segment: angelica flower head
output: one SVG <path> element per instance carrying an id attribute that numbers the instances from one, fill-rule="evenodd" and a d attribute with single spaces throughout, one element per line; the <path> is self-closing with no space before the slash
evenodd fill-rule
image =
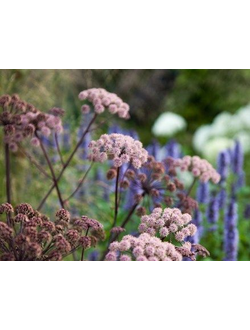
<path id="1" fill-rule="evenodd" d="M 200 181 L 204 183 L 209 181 L 210 180 L 215 184 L 219 182 L 221 177 L 220 175 L 207 160 L 201 158 L 197 156 L 186 156 L 180 159 L 173 159 L 171 158 L 167 159 L 169 166 L 173 168 L 173 169 L 178 168 L 182 171 L 190 171 L 193 175 L 195 177 L 199 178 Z"/>
<path id="2" fill-rule="evenodd" d="M 196 234 L 197 229 L 195 225 L 190 223 L 192 219 L 189 213 L 182 213 L 179 209 L 175 208 L 165 208 L 164 210 L 160 208 L 155 208 L 151 214 L 142 216 L 141 219 L 141 223 L 139 226 L 139 232 L 143 233 L 147 233 L 153 236 L 158 233 L 160 238 L 164 239 L 169 236 L 170 233 L 174 234 L 175 239 L 180 242 L 183 242 L 188 236 L 192 236 Z"/>
<path id="3" fill-rule="evenodd" d="M 123 100 L 115 94 L 109 92 L 104 89 L 100 88 L 92 88 L 82 91 L 79 95 L 79 99 L 83 101 L 85 100 L 89 102 L 93 105 L 95 113 L 99 114 L 103 113 L 106 108 L 112 114 L 119 114 L 117 115 L 121 118 L 129 119 L 129 106 L 127 103 L 123 102 Z M 83 105 L 82 110 L 84 114 L 89 112 L 91 107 Z"/>
<path id="4" fill-rule="evenodd" d="M 109 159 L 113 159 L 113 164 L 115 168 L 121 167 L 122 165 L 130 162 L 136 169 L 140 168 L 147 160 L 148 156 L 148 152 L 144 149 L 142 143 L 139 141 L 135 140 L 131 137 L 126 135 L 114 133 L 109 135 L 107 134 L 102 135 L 97 141 L 91 141 L 89 145 L 89 149 L 90 153 L 89 158 L 93 161 L 103 162 Z"/>
<path id="5" fill-rule="evenodd" d="M 120 242 L 114 241 L 116 242 L 111 243 L 109 248 L 110 252 L 106 256 L 106 261 L 114 261 L 118 260 L 118 255 L 121 254 L 120 261 L 128 261 L 132 260 L 141 261 L 182 261 L 182 255 L 176 250 L 174 245 L 170 243 L 166 242 L 162 242 L 158 237 L 153 237 L 146 233 L 142 233 L 139 237 L 134 237 L 130 235 L 124 236 Z"/>
<path id="6" fill-rule="evenodd" d="M 47 113 L 42 112 L 32 105 L 27 103 L 14 94 L 13 96 L 5 95 L 0 97 L 0 105 L 3 109 L 2 113 L 0 113 L 0 126 L 3 126 L 4 130 L 4 142 L 9 145 L 10 150 L 14 152 L 18 151 L 18 144 L 26 139 L 30 139 L 31 144 L 37 148 L 40 144 L 38 139 L 35 136 L 35 134 L 42 135 L 47 137 L 51 134 L 53 130 L 58 133 L 62 132 L 62 122 L 60 117 L 64 114 L 64 110 L 57 108 L 52 109 Z"/>

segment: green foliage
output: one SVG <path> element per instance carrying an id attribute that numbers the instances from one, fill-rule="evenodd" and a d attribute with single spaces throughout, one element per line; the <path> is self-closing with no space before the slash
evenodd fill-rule
<path id="1" fill-rule="evenodd" d="M 235 112 L 238 108 L 247 104 L 250 102 L 249 88 L 250 80 L 250 70 L 210 70 L 206 69 L 196 70 L 191 70 L 179 70 L 172 90 L 168 95 L 166 99 L 166 109 L 177 113 L 183 116 L 188 122 L 188 129 L 193 133 L 201 124 L 211 123 L 214 117 L 218 114 L 223 111 Z"/>

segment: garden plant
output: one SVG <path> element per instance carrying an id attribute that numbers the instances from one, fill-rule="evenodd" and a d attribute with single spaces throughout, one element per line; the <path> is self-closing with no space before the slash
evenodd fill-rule
<path id="1" fill-rule="evenodd" d="M 238 192 L 244 185 L 243 156 L 240 143 L 236 143 L 234 148 L 220 153 L 216 170 L 208 161 L 197 156 L 185 156 L 176 142 L 170 140 L 163 149 L 156 141 L 144 148 L 135 131 L 125 131 L 120 127 L 112 126 L 104 133 L 103 128 L 112 116 L 117 116 L 123 120 L 129 119 L 129 105 L 116 95 L 101 88 L 92 88 L 81 92 L 78 97 L 82 103 L 81 110 L 82 121 L 78 130 L 72 131 L 64 120 L 65 110 L 55 107 L 46 112 L 42 111 L 20 99 L 18 95 L 3 95 L 0 99 L 0 124 L 3 129 L 4 159 L 6 200 L 0 204 L 0 260 L 13 261 L 102 260 L 111 261 L 192 261 L 213 258 L 209 251 L 212 244 L 211 235 L 223 234 L 223 246 L 218 257 L 222 260 L 236 260 L 238 248 L 237 207 Z M 42 184 L 49 184 L 49 188 L 37 205 L 31 205 L 30 201 L 17 196 L 21 203 L 16 204 L 13 200 L 12 176 L 13 166 L 18 167 L 18 160 L 12 161 L 13 156 L 19 154 L 26 158 L 42 178 Z M 219 220 L 220 210 L 226 208 L 225 219 L 222 226 Z M 26 188 L 28 192 L 31 185 L 38 179 L 34 174 Z"/>

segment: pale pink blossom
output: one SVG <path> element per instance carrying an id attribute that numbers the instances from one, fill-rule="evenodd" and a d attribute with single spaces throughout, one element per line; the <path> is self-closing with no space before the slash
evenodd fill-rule
<path id="1" fill-rule="evenodd" d="M 93 88 L 86 90 L 79 93 L 79 99 L 83 101 L 87 101 L 93 104 L 94 108 L 94 110 L 97 114 L 101 114 L 102 113 L 107 109 L 112 114 L 113 114 L 117 113 L 119 117 L 127 119 L 129 118 L 129 105 L 122 101 L 123 100 L 116 95 L 117 94 L 111 93 L 109 92 L 104 89 L 100 88 Z M 84 110 L 88 108 L 82 108 L 82 112 L 85 113 L 90 112 Z"/>
<path id="2" fill-rule="evenodd" d="M 89 145 L 89 149 L 90 153 L 89 158 L 93 161 L 103 162 L 107 159 L 112 159 L 114 167 L 120 167 L 124 164 L 131 162 L 134 167 L 138 169 L 147 161 L 148 156 L 148 152 L 143 148 L 141 143 L 133 139 L 132 137 L 121 134 L 114 133 L 109 135 L 105 134 L 100 137 L 97 141 L 91 141 Z"/>
<path id="3" fill-rule="evenodd" d="M 219 174 L 208 161 L 197 156 L 189 157 L 191 156 L 186 156 L 181 159 L 176 159 L 172 160 L 171 165 L 172 167 L 181 169 L 181 171 L 190 171 L 195 176 L 193 177 L 198 177 L 201 182 L 206 182 L 210 180 L 215 184 L 219 182 L 220 180 L 220 176 Z"/>
<path id="4" fill-rule="evenodd" d="M 127 255 L 123 254 L 122 256 L 121 254 L 120 261 L 131 261 L 131 257 Z"/>
<path id="5" fill-rule="evenodd" d="M 106 256 L 105 260 L 108 261 L 116 261 L 117 260 L 117 256 L 115 252 L 109 252 Z"/>

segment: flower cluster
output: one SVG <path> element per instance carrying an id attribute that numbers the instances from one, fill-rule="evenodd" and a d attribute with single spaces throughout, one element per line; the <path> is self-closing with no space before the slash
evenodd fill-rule
<path id="1" fill-rule="evenodd" d="M 140 233 L 147 233 L 152 236 L 155 236 L 157 233 L 163 240 L 167 237 L 172 234 L 175 239 L 180 242 L 183 242 L 188 236 L 192 236 L 196 234 L 197 229 L 194 224 L 190 223 L 192 219 L 190 215 L 186 213 L 182 214 L 180 210 L 176 208 L 165 208 L 163 211 L 162 208 L 155 208 L 150 215 L 145 215 L 141 217 L 141 224 L 139 225 L 139 229 Z"/>
<path id="2" fill-rule="evenodd" d="M 59 134 L 63 130 L 60 116 L 62 116 L 64 111 L 59 108 L 54 108 L 50 110 L 50 113 L 44 113 L 40 111 L 31 104 L 29 104 L 20 99 L 18 95 L 15 94 L 11 96 L 7 95 L 0 97 L 0 105 L 3 109 L 2 113 L 0 113 L 0 125 L 4 127 L 4 141 L 8 144 L 10 149 L 15 153 L 18 149 L 18 144 L 26 138 L 31 138 L 31 144 L 35 146 L 39 146 L 39 139 L 35 136 L 35 132 L 45 136 L 50 136 L 52 129 Z"/>
<path id="3" fill-rule="evenodd" d="M 163 210 L 160 208 L 155 208 L 150 215 L 143 215 L 141 218 L 141 223 L 139 226 L 140 235 L 136 237 L 129 235 L 124 236 L 120 242 L 116 241 L 112 242 L 109 247 L 109 251 L 106 257 L 106 261 L 115 261 L 119 259 L 121 261 L 129 261 L 133 260 L 140 261 L 181 261 L 183 257 L 186 257 L 195 260 L 197 254 L 204 257 L 209 255 L 209 253 L 205 248 L 198 244 L 191 244 L 191 242 L 185 241 L 186 237 L 195 235 L 197 229 L 194 224 L 190 224 L 191 218 L 190 214 L 182 214 L 180 210 L 175 208 L 173 209 L 167 208 Z M 177 245 L 164 241 L 166 237 L 171 235 L 173 234 L 177 243 Z M 157 237 L 158 233 L 160 237 Z"/>
<path id="4" fill-rule="evenodd" d="M 106 256 L 106 261 L 117 261 L 119 256 L 119 261 L 130 261 L 134 260 L 139 261 L 182 261 L 182 255 L 176 250 L 174 245 L 168 242 L 162 242 L 158 237 L 153 237 L 147 233 L 143 233 L 138 237 L 134 237 L 130 235 L 127 235 L 122 238 L 121 242 L 116 241 L 110 244 L 108 253 Z"/>
<path id="5" fill-rule="evenodd" d="M 199 178 L 200 181 L 204 183 L 204 182 L 208 182 L 210 180 L 215 184 L 219 182 L 220 180 L 220 175 L 212 166 L 208 161 L 197 156 L 185 156 L 181 159 L 177 159 L 169 158 L 167 160 L 170 167 L 174 169 L 178 168 L 182 171 L 188 171 L 192 172 L 193 176 Z"/>
<path id="6" fill-rule="evenodd" d="M 122 99 L 115 94 L 109 92 L 104 89 L 100 88 L 90 88 L 92 89 L 85 90 L 81 92 L 80 91 L 79 98 L 81 100 L 86 100 L 93 104 L 95 113 L 99 114 L 103 113 L 107 108 L 111 114 L 115 114 L 117 113 L 119 117 L 127 119 L 129 118 L 129 105 L 126 103 L 122 101 Z M 82 106 L 82 112 L 85 114 L 90 112 L 90 107 L 87 103 Z"/>
<path id="7" fill-rule="evenodd" d="M 176 178 L 172 178 L 168 175 L 166 171 L 163 163 L 156 161 L 153 156 L 149 156 L 147 162 L 144 163 L 140 169 L 141 170 L 133 171 L 132 169 L 128 169 L 125 174 L 126 179 L 129 180 L 131 188 L 139 193 L 146 195 L 150 195 L 154 198 L 155 203 L 161 199 L 162 193 L 166 191 L 173 192 L 178 189 L 182 189 L 184 188 L 181 182 Z"/>
<path id="8" fill-rule="evenodd" d="M 237 225 L 238 218 L 237 209 L 237 203 L 232 199 L 229 203 L 225 216 L 224 223 L 225 223 L 224 234 L 224 244 L 225 260 L 228 261 L 236 261 L 237 259 L 238 250 L 239 236 Z"/>
<path id="9" fill-rule="evenodd" d="M 143 163 L 147 161 L 148 156 L 148 152 L 144 149 L 141 142 L 133 139 L 132 137 L 121 134 L 114 133 L 109 135 L 107 134 L 102 135 L 97 141 L 91 141 L 89 145 L 90 156 L 88 157 L 93 161 L 105 162 L 108 159 L 113 160 L 113 164 L 115 168 L 121 167 L 124 164 L 131 162 L 133 166 L 137 169 L 141 167 Z"/>
<path id="10" fill-rule="evenodd" d="M 130 168 L 125 172 L 124 177 L 120 184 L 122 188 L 130 187 L 130 188 L 127 194 L 127 198 L 126 209 L 131 208 L 135 204 L 139 204 L 147 195 L 155 208 L 163 204 L 166 206 L 171 206 L 178 205 L 183 212 L 190 213 L 197 207 L 197 203 L 190 197 L 186 196 L 184 189 L 184 185 L 176 176 L 176 171 L 169 171 L 163 162 L 156 161 L 153 156 L 149 156 L 147 162 L 143 164 L 140 169 L 135 171 Z M 112 168 L 107 174 L 111 175 Z"/>
<path id="11" fill-rule="evenodd" d="M 110 232 L 115 234 L 119 234 L 127 230 L 124 229 L 126 228 L 124 228 L 117 226 L 119 227 L 113 227 Z"/>
<path id="12" fill-rule="evenodd" d="M 150 234 L 144 233 L 136 237 L 129 235 L 124 236 L 120 242 L 116 241 L 111 243 L 109 247 L 109 251 L 106 256 L 105 261 L 118 261 L 116 260 L 124 261 L 182 261 L 183 257 L 189 258 L 192 260 L 196 260 L 196 255 L 200 255 L 203 257 L 209 256 L 209 252 L 202 246 L 198 244 L 191 244 L 190 242 L 186 242 L 181 246 L 176 246 L 173 244 L 168 242 L 164 242 L 160 239 L 156 237 L 152 237 Z"/>
<path id="13" fill-rule="evenodd" d="M 71 218 L 70 214 L 67 210 L 61 209 L 56 212 L 56 220 L 53 222 L 46 216 L 33 209 L 31 205 L 24 203 L 19 205 L 14 209 L 9 203 L 0 205 L 0 214 L 6 214 L 6 221 L 0 221 L 0 260 L 4 260 L 9 261 L 16 260 L 20 261 L 25 260 L 45 260 L 52 261 L 61 260 L 66 256 L 81 247 L 85 249 L 95 246 L 101 236 L 100 231 L 103 230 L 101 224 L 96 220 L 84 216 L 80 219 L 76 218 Z M 91 235 L 87 236 L 90 229 Z M 99 231 L 99 235 L 95 234 Z"/>

